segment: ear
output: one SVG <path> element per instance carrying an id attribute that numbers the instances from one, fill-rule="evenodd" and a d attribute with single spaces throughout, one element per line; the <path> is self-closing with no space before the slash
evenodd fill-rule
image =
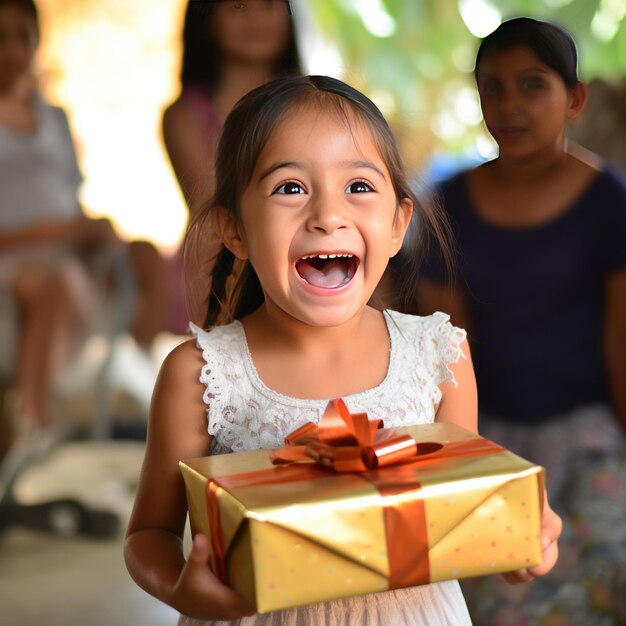
<path id="1" fill-rule="evenodd" d="M 229 249 L 238 259 L 248 259 L 248 250 L 244 235 L 240 226 L 232 215 L 225 207 L 218 206 L 213 209 L 212 220 L 213 228 L 225 247 Z"/>
<path id="2" fill-rule="evenodd" d="M 588 96 L 588 91 L 586 85 L 579 81 L 570 91 L 569 104 L 567 114 L 567 120 L 572 121 L 579 117 L 586 105 Z"/>
<path id="3" fill-rule="evenodd" d="M 414 208 L 413 201 L 408 198 L 404 198 L 398 205 L 392 228 L 392 236 L 390 254 L 390 258 L 396 255 L 399 251 L 402 245 L 406 233 L 410 224 Z"/>

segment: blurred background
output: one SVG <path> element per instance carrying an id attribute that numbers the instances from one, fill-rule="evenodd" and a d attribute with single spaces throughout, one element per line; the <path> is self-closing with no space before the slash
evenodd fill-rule
<path id="1" fill-rule="evenodd" d="M 495 29 L 502 20 L 520 14 L 558 21 L 572 32 L 580 49 L 582 79 L 588 82 L 600 79 L 620 86 L 626 78 L 626 1 L 617 0 L 291 0 L 304 70 L 339 77 L 366 92 L 379 106 L 398 135 L 406 162 L 417 181 L 431 181 L 495 155 L 494 145 L 484 129 L 472 77 L 473 61 L 478 39 Z M 162 141 L 161 120 L 164 109 L 179 91 L 182 22 L 186 0 L 39 0 L 42 39 L 36 67 L 44 97 L 67 111 L 84 180 L 79 197 L 89 216 L 109 218 L 122 237 L 152 241 L 165 255 L 175 252 L 183 236 L 188 212 Z M 0 626 L 98 624 L 176 624 L 176 614 L 136 588 L 126 573 L 121 552 L 123 525 L 106 540 L 77 535 L 60 515 L 54 534 L 14 526 L 0 529 Z M 141 427 L 138 436 L 86 445 L 68 444 L 32 464 L 14 486 L 14 496 L 28 504 L 68 496 L 114 512 L 124 520 L 130 508 L 142 454 Z M 118 351 L 110 382 L 128 390 L 133 419 L 145 420 L 151 387 L 162 356 L 180 337 L 161 336 L 147 364 L 130 349 Z M 90 396 L 76 409 L 89 421 L 99 397 Z M 616 108 L 626 111 L 625 99 Z"/>
<path id="2" fill-rule="evenodd" d="M 480 109 L 471 74 L 477 39 L 491 32 L 505 18 L 521 14 L 558 21 L 573 33 L 580 50 L 582 80 L 600 77 L 615 80 L 626 74 L 626 2 L 616 0 L 292 0 L 305 71 L 340 77 L 366 92 L 384 112 L 400 138 L 407 163 L 416 174 L 433 162 L 482 159 L 493 155 L 493 145 L 483 128 Z M 162 110 L 177 94 L 184 0 L 161 0 L 157 3 L 146 0 L 40 0 L 43 39 L 38 58 L 43 91 L 50 101 L 66 108 L 76 140 L 80 165 L 85 178 L 80 197 L 90 216 L 109 216 L 124 237 L 151 239 L 165 251 L 174 249 L 184 233 L 186 214 L 183 200 L 162 144 L 160 125 Z"/>

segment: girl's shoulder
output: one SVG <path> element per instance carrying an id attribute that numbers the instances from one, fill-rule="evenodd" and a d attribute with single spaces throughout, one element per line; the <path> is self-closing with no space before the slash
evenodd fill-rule
<path id="1" fill-rule="evenodd" d="M 625 207 L 626 205 L 626 174 L 615 165 L 608 161 L 604 162 L 598 178 L 604 188 L 610 193 L 621 200 Z"/>
<path id="2" fill-rule="evenodd" d="M 245 336 L 240 322 L 236 321 L 225 325 L 214 326 L 208 329 L 203 329 L 192 323 L 189 324 L 189 329 L 192 336 L 191 344 L 195 343 L 196 348 L 200 350 L 207 362 L 216 358 L 216 355 L 227 353 L 235 349 L 239 349 L 245 341 Z"/>
<path id="3" fill-rule="evenodd" d="M 208 132 L 211 136 L 218 132 L 222 123 L 212 98 L 205 90 L 198 86 L 194 85 L 187 85 L 183 90 L 177 99 L 166 108 L 163 115 L 163 125 L 173 127 L 188 125 L 190 116 L 196 124 L 200 124 L 204 132 Z"/>
<path id="4" fill-rule="evenodd" d="M 466 339 L 466 331 L 453 325 L 448 314 L 439 311 L 427 316 L 419 316 L 392 311 L 385 311 L 389 318 L 388 324 L 392 341 L 395 341 L 400 352 L 405 352 L 408 358 L 417 359 L 420 365 L 437 372 L 437 384 L 453 380 L 448 366 L 457 362 L 462 358 L 463 352 L 461 347 Z"/>
<path id="5" fill-rule="evenodd" d="M 470 195 L 469 188 L 469 180 L 474 174 L 477 168 L 468 168 L 460 171 L 439 183 L 435 189 L 434 199 L 441 204 L 448 216 L 452 218 L 452 227 L 457 222 L 463 222 L 472 216 L 474 212 L 473 200 Z"/>
<path id="6" fill-rule="evenodd" d="M 583 162 L 579 166 L 583 168 L 591 169 L 593 173 L 591 180 L 578 199 L 578 204 L 583 214 L 589 216 L 594 222 L 598 218 L 605 222 L 613 224 L 616 218 L 623 227 L 626 216 L 626 175 L 612 162 L 605 160 L 600 160 L 597 167 Z"/>
<path id="7" fill-rule="evenodd" d="M 433 334 L 446 334 L 460 332 L 464 337 L 465 331 L 452 325 L 450 321 L 450 315 L 441 311 L 437 311 L 429 315 L 424 316 L 405 313 L 392 310 L 386 310 L 385 313 L 389 318 L 391 322 L 390 327 L 395 327 L 401 332 L 408 334 L 429 336 Z"/>
<path id="8" fill-rule="evenodd" d="M 461 196 L 463 197 L 467 195 L 467 179 L 475 174 L 473 173 L 479 168 L 465 168 L 456 172 L 438 183 L 435 188 L 436 194 L 440 196 Z"/>

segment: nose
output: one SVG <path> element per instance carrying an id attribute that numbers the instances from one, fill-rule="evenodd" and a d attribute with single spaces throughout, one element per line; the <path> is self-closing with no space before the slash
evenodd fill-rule
<path id="1" fill-rule="evenodd" d="M 331 234 L 340 229 L 348 227 L 348 221 L 343 199 L 334 194 L 326 193 L 318 193 L 313 197 L 309 203 L 309 209 L 306 226 L 310 232 L 321 232 L 327 234 Z"/>
<path id="2" fill-rule="evenodd" d="M 498 100 L 498 107 L 502 113 L 510 113 L 515 112 L 518 106 L 518 99 L 517 95 L 516 90 L 510 87 L 503 87 L 500 92 Z"/>

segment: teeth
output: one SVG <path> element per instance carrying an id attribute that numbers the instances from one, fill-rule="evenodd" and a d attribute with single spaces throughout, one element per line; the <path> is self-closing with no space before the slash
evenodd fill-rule
<path id="1" fill-rule="evenodd" d="M 312 258 L 328 259 L 341 258 L 352 258 L 354 255 L 347 253 L 342 254 L 329 254 L 309 255 L 301 257 L 304 260 Z"/>

